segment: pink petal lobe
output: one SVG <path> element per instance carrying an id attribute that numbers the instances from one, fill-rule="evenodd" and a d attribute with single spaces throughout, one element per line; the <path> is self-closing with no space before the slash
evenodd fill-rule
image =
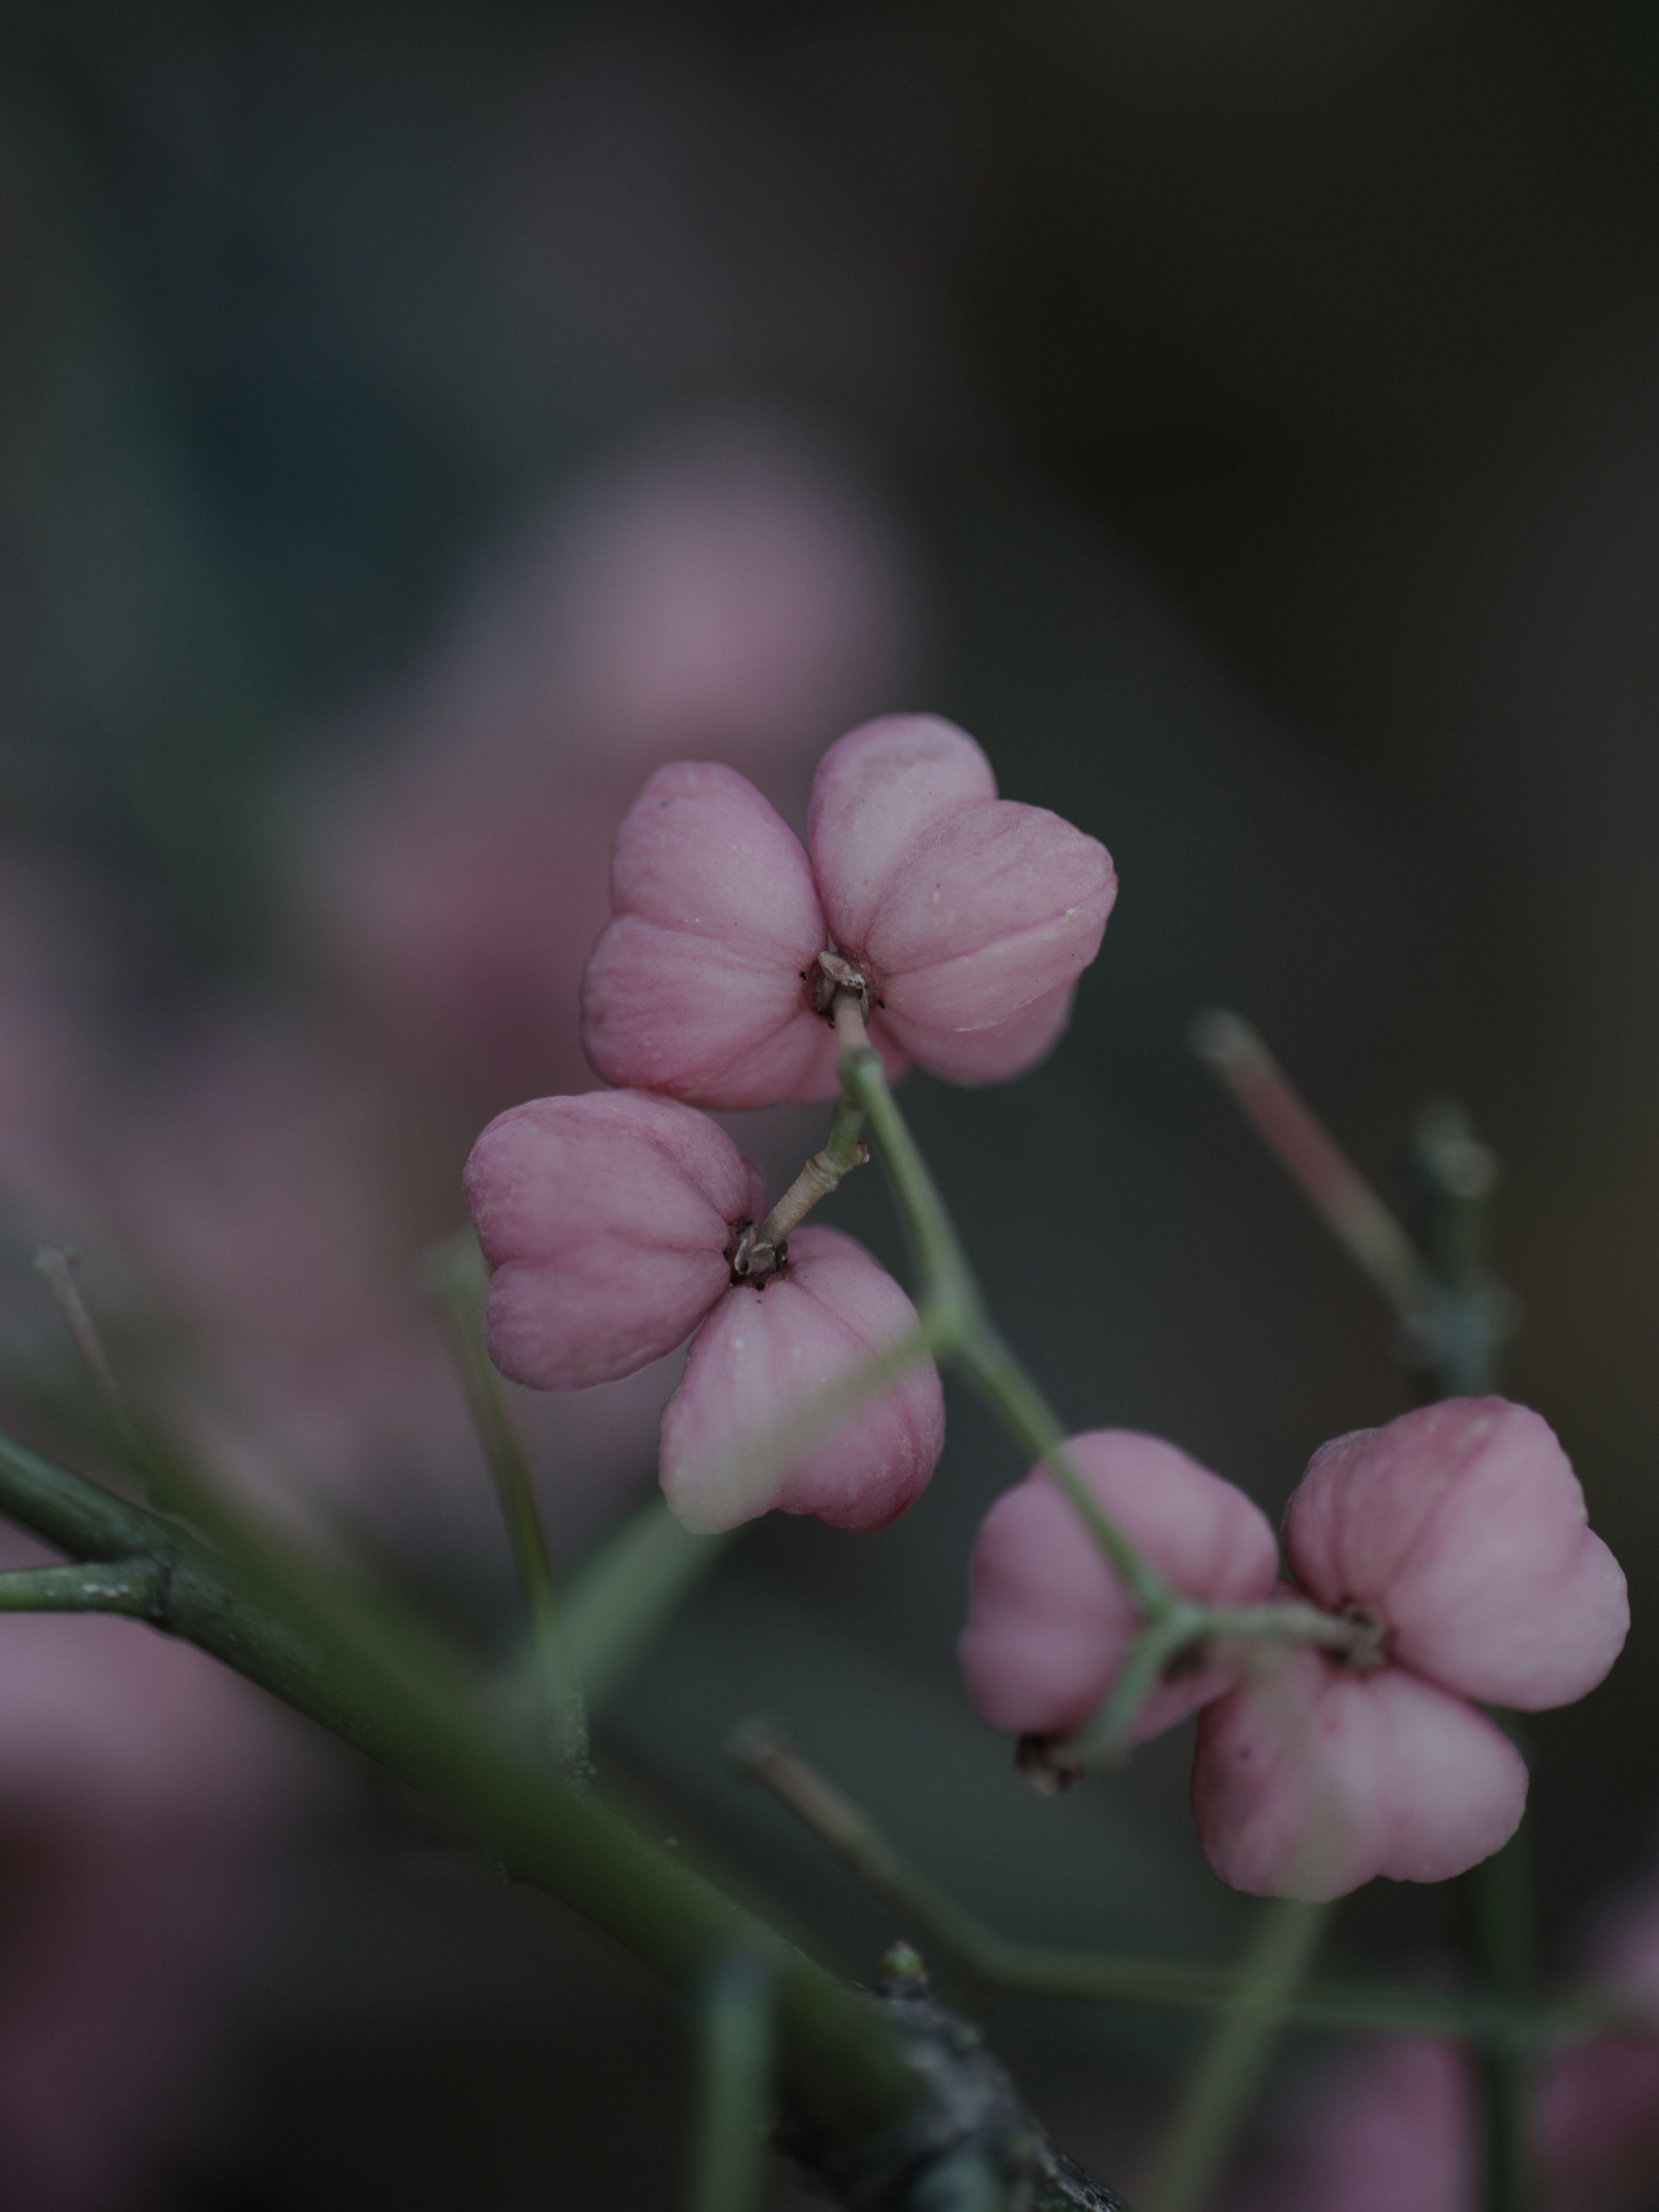
<path id="1" fill-rule="evenodd" d="M 1191 1786 L 1194 1815 L 1209 1864 L 1224 1881 L 1249 1893 L 1327 1901 L 1377 1877 L 1435 1883 L 1461 1873 L 1500 1848 L 1519 1824 L 1527 1796 L 1527 1768 L 1512 1745 L 1475 1707 L 1395 1665 L 1363 1679 L 1308 1649 L 1270 1663 L 1202 1712 Z"/>
<path id="2" fill-rule="evenodd" d="M 720 1300 L 692 1344 L 684 1378 L 663 1417 L 660 1474 L 665 1496 L 678 1519 L 696 1533 L 716 1533 L 769 1510 L 810 1515 L 845 1531 L 881 1528 L 907 1509 L 926 1486 L 943 1446 L 944 1417 L 940 1383 L 932 1359 L 923 1358 L 804 1453 L 763 1495 L 754 1495 L 732 1480 L 732 1457 L 774 1423 L 915 1325 L 915 1310 L 900 1286 L 854 1241 L 830 1229 L 806 1226 L 789 1237 L 787 1271 L 761 1290 L 738 1285 Z"/>
<path id="3" fill-rule="evenodd" d="M 970 1611 L 957 1650 L 975 1703 L 991 1725 L 1020 1734 L 1065 1735 L 1081 1726 L 1101 1705 L 1126 1657 L 1137 1626 L 1134 1611 L 1075 1510 L 1048 1474 L 1039 1468 L 994 1505 L 981 1530 L 972 1561 Z M 1102 1507 L 1182 1595 L 1205 1601 L 1246 1605 L 1265 1600 L 1274 1583 L 1278 1547 L 1270 1524 L 1249 1498 L 1161 1438 L 1109 1429 L 1072 1438 L 1066 1448 Z M 1158 1686 L 1144 1709 L 1132 1740 L 1151 1738 L 1231 1686 L 1235 1670 L 1219 1664 Z"/>
<path id="4" fill-rule="evenodd" d="M 968 735 L 934 717 L 893 717 L 849 733 L 826 754 L 815 780 L 810 833 L 815 872 L 831 933 L 841 950 L 864 967 L 890 1032 L 909 1055 L 937 1073 L 965 1083 L 1006 1079 L 1043 1058 L 1066 1024 L 1076 979 L 1096 956 L 1117 888 L 1109 855 L 1100 844 L 1047 811 L 997 799 L 989 763 Z"/>
<path id="5" fill-rule="evenodd" d="M 932 828 L 965 805 L 995 800 L 997 786 L 989 763 L 974 739 L 943 719 L 927 714 L 880 718 L 850 732 L 826 751 L 814 777 L 809 820 L 809 845 L 831 933 L 840 947 L 864 944 L 887 885 L 906 855 Z"/>
<path id="6" fill-rule="evenodd" d="M 696 1326 L 730 1279 L 725 1250 L 735 1223 L 753 1217 L 759 1177 L 721 1130 L 692 1109 L 641 1091 L 536 1100 L 498 1116 L 480 1136 L 465 1168 L 464 1190 L 492 1275 L 487 1307 L 489 1355 L 503 1373 L 534 1389 L 576 1389 L 630 1374 L 673 1349 Z"/>
<path id="7" fill-rule="evenodd" d="M 711 1107 L 746 1108 L 833 1093 L 834 1038 L 807 1003 L 801 980 L 826 942 L 825 926 L 805 853 L 781 818 L 745 779 L 718 763 L 677 763 L 651 777 L 617 833 L 612 873 L 613 919 L 599 939 L 582 980 L 583 1044 L 594 1067 L 611 1083 L 663 1091 Z"/>
<path id="8" fill-rule="evenodd" d="M 1589 1529 L 1583 1492 L 1558 1439 L 1538 1414 L 1498 1398 L 1451 1400 L 1407 1414 L 1384 1427 L 1336 1439 L 1316 1453 L 1290 1506 L 1285 1528 L 1287 1555 L 1303 1586 L 1328 1608 L 1352 1599 L 1374 1608 L 1390 1632 L 1393 1653 L 1406 1664 L 1466 1696 L 1529 1711 L 1573 1702 L 1603 1679 L 1621 1649 L 1630 1622 L 1624 1577 L 1607 1547 Z"/>

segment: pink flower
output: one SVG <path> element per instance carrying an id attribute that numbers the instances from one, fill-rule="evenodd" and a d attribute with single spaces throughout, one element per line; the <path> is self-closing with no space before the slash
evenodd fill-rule
<path id="1" fill-rule="evenodd" d="M 1101 845 L 1046 811 L 998 799 L 990 765 L 969 737 L 936 718 L 910 715 L 872 722 L 838 740 L 818 765 L 809 819 L 811 859 L 760 794 L 737 773 L 715 764 L 678 764 L 652 777 L 619 830 L 613 866 L 612 915 L 583 978 L 584 1042 L 593 1065 L 610 1082 L 659 1090 L 710 1106 L 750 1107 L 834 1095 L 835 1036 L 815 1001 L 819 954 L 832 945 L 865 976 L 875 1011 L 871 1033 L 892 1073 L 908 1057 L 957 1081 L 988 1083 L 1019 1073 L 1044 1056 L 1065 1026 L 1077 978 L 1095 956 L 1117 889 L 1109 857 Z"/>
<path id="2" fill-rule="evenodd" d="M 689 1108 L 637 1091 L 535 1100 L 498 1116 L 477 1139 L 464 1174 L 465 1197 L 492 1273 L 488 1310 L 489 1355 L 503 1373 L 535 1389 L 578 1389 L 631 1374 L 682 1343 L 728 1286 L 729 1248 L 737 1226 L 766 1212 L 758 1173 L 714 1124 Z"/>
<path id="3" fill-rule="evenodd" d="M 1387 1665 L 1364 1679 L 1316 1650 L 1264 1656 L 1258 1670 L 1201 1714 L 1192 1783 L 1194 1814 L 1208 1862 L 1224 1881 L 1247 1893 L 1323 1899 L 1343 1895 L 1377 1875 L 1428 1883 L 1446 1880 L 1493 1853 L 1514 1832 L 1525 1806 L 1526 1765 L 1503 1734 L 1470 1704 L 1399 1667 Z"/>
<path id="4" fill-rule="evenodd" d="M 1338 1437 L 1316 1452 L 1291 1504 L 1284 1529 L 1287 1557 L 1297 1580 L 1316 1602 L 1334 1610 L 1358 1602 L 1385 1622 L 1395 1660 L 1466 1697 L 1533 1711 L 1578 1700 L 1607 1674 L 1629 1632 L 1626 1580 L 1607 1546 L 1589 1529 L 1583 1494 L 1557 1437 L 1538 1413 L 1498 1398 L 1449 1400 L 1409 1413 L 1382 1428 Z"/>
<path id="5" fill-rule="evenodd" d="M 934 1364 L 925 1357 L 799 1456 L 763 1498 L 734 1490 L 718 1479 L 746 1441 L 916 1326 L 915 1309 L 899 1285 L 853 1240 L 833 1230 L 807 1225 L 791 1233 L 787 1273 L 758 1287 L 739 1283 L 726 1291 L 693 1342 L 684 1379 L 664 1414 L 660 1476 L 668 1504 L 685 1526 L 700 1534 L 725 1529 L 769 1509 L 811 1516 L 839 1529 L 861 1532 L 879 1528 L 904 1511 L 927 1485 L 943 1447 L 943 1396 Z"/>
<path id="6" fill-rule="evenodd" d="M 914 1308 L 896 1283 L 851 1240 L 827 1229 L 798 1228 L 789 1237 L 781 1273 L 734 1284 L 730 1254 L 735 1231 L 767 1211 L 758 1173 L 712 1121 L 675 1101 L 630 1091 L 537 1101 L 501 1115 L 480 1136 L 465 1174 L 467 1200 L 492 1273 L 488 1316 L 490 1356 L 505 1374 L 537 1389 L 574 1390 L 632 1373 L 671 1351 L 701 1324 L 682 1382 L 663 1418 L 659 1474 L 671 1506 L 686 1526 L 702 1533 L 724 1528 L 775 1506 L 854 1530 L 878 1528 L 903 1510 L 926 1485 L 943 1445 L 942 1397 L 936 1369 L 925 1358 L 793 1465 L 763 1497 L 731 1490 L 732 1461 L 751 1435 L 916 1324 Z"/>
<path id="7" fill-rule="evenodd" d="M 981 1528 L 973 1556 L 969 1616 L 957 1650 L 975 1702 L 991 1725 L 1022 1735 L 1059 1735 L 1073 1732 L 1103 1704 L 1127 1655 L 1139 1624 L 1134 1608 L 1073 1506 L 1041 1467 L 995 1503 Z M 1167 1442 L 1132 1431 L 1105 1429 L 1072 1438 L 1066 1447 L 1103 1510 L 1182 1595 L 1228 1606 L 1261 1602 L 1274 1583 L 1278 1547 L 1267 1520 L 1248 1498 Z M 1131 1732 L 1131 1741 L 1145 1741 L 1232 1686 L 1237 1668 L 1212 1662 L 1156 1686 Z"/>
<path id="8" fill-rule="evenodd" d="M 1477 2202 L 1478 2155 L 1467 2055 L 1449 2043 L 1402 2039 L 1370 2047 L 1346 2064 L 1326 2070 L 1303 2098 L 1298 2123 L 1271 2160 L 1261 2184 L 1226 2198 L 1227 2212 L 1472 2212 Z"/>
<path id="9" fill-rule="evenodd" d="M 1462 1871 L 1499 1847 L 1517 1826 L 1526 1800 L 1527 1770 L 1511 1744 L 1468 1700 L 1478 1698 L 1532 1711 L 1576 1700 L 1603 1677 L 1621 1646 L 1629 1624 L 1624 1579 L 1607 1548 L 1588 1529 L 1582 1492 L 1559 1444 L 1539 1416 L 1498 1399 L 1450 1401 L 1326 1444 L 1314 1458 L 1285 1518 L 1286 1557 L 1304 1590 L 1325 1609 L 1367 1616 L 1383 1632 L 1388 1663 L 1364 1674 L 1315 1650 L 1261 1664 L 1201 1718 L 1193 1782 L 1193 1805 L 1206 1856 L 1224 1881 L 1251 1893 L 1334 1898 L 1376 1876 L 1435 1882 Z"/>

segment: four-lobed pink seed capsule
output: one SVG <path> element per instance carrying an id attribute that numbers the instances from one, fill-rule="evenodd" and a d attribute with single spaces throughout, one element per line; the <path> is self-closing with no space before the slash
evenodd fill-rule
<path id="1" fill-rule="evenodd" d="M 1315 1456 L 1287 1510 L 1283 1538 L 1292 1582 L 1274 1587 L 1276 1547 L 1266 1521 L 1244 1495 L 1158 1439 L 1111 1431 L 1073 1439 L 1070 1452 L 1101 1504 L 1181 1597 L 1215 1607 L 1289 1599 L 1375 1628 L 1359 1665 L 1338 1652 L 1223 1641 L 1155 1688 L 1130 1735 L 1139 1741 L 1201 1707 L 1193 1778 L 1194 1813 L 1210 1863 L 1231 1886 L 1256 1893 L 1333 1898 L 1379 1875 L 1419 1881 L 1443 1881 L 1490 1855 L 1515 1831 L 1525 1803 L 1528 1774 L 1520 1753 L 1476 1701 L 1532 1711 L 1576 1701 L 1607 1674 L 1629 1628 L 1625 1580 L 1607 1547 L 1588 1528 L 1581 1488 L 1556 1437 L 1536 1413 L 1496 1398 L 1449 1401 L 1328 1443 Z M 1127 1599 L 1052 1479 L 1040 1469 L 991 1509 L 975 1549 L 969 1615 L 960 1652 L 972 1694 L 992 1724 L 1021 1733 L 1066 1735 L 1100 1707 L 1127 1658 L 1137 1621 Z"/>
<path id="2" fill-rule="evenodd" d="M 967 1084 L 1001 1080 L 1032 1066 L 1055 1042 L 1116 895 L 1110 858 L 1098 843 L 1045 811 L 1000 799 L 981 749 L 948 722 L 912 715 L 867 724 L 830 749 L 814 779 L 807 851 L 746 780 L 719 764 L 677 764 L 652 777 L 617 834 L 610 922 L 583 978 L 584 1044 L 613 1091 L 531 1102 L 492 1121 L 467 1163 L 465 1194 L 489 1264 L 489 1350 L 503 1373 L 536 1389 L 578 1389 L 629 1374 L 693 1337 L 684 1378 L 663 1419 L 659 1476 L 684 1525 L 711 1533 L 775 1508 L 854 1531 L 883 1527 L 920 1495 L 943 1448 L 940 1382 L 926 1354 L 813 1430 L 782 1466 L 750 1449 L 917 1328 L 909 1298 L 853 1239 L 817 1225 L 794 1228 L 774 1271 L 743 1277 L 732 1265 L 739 1232 L 766 1212 L 759 1173 L 696 1107 L 745 1108 L 834 1096 L 837 1047 L 824 979 L 854 979 L 889 1075 L 914 1062 Z M 1211 1865 L 1237 1888 L 1309 1899 L 1337 1896 L 1370 1879 L 1444 1880 L 1499 1848 L 1522 1816 L 1526 1766 L 1480 1702 L 1534 1711 L 1578 1698 L 1608 1671 L 1629 1626 L 1623 1575 L 1586 1522 L 1582 1492 L 1559 1443 L 1538 1416 L 1497 1398 L 1449 1401 L 1333 1442 L 1316 1455 L 1285 1517 L 1286 1583 L 1271 1526 L 1244 1495 L 1159 1438 L 1110 1430 L 1073 1438 L 1070 1454 L 1098 1504 L 1180 1597 L 1217 1607 L 1287 1599 L 1365 1626 L 1355 1652 L 1221 1638 L 1182 1656 L 1151 1690 L 1127 1733 L 1139 1741 L 1199 1711 L 1193 1808 Z M 994 1506 L 977 1541 L 961 1658 L 973 1697 L 993 1725 L 1024 1735 L 1066 1736 L 1102 1707 L 1135 1644 L 1140 1619 L 1069 1501 L 1040 1469 Z"/>
<path id="3" fill-rule="evenodd" d="M 1117 888 L 1110 857 L 1098 842 L 1045 810 L 999 799 L 988 761 L 970 737 L 936 717 L 904 715 L 874 722 L 842 737 L 823 758 L 813 782 L 807 851 L 753 786 L 719 764 L 671 765 L 650 779 L 618 832 L 611 881 L 614 914 L 588 964 L 582 991 L 584 1044 L 605 1079 L 721 1109 L 831 1098 L 836 1091 L 835 1035 L 812 1000 L 819 954 L 831 947 L 864 976 L 872 1004 L 870 1034 L 891 1075 L 910 1060 L 963 1084 L 997 1082 L 1026 1071 L 1050 1050 L 1065 1026 L 1078 976 L 1096 956 Z"/>

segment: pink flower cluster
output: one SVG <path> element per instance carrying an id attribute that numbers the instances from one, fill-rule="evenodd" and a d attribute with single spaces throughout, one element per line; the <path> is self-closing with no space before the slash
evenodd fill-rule
<path id="1" fill-rule="evenodd" d="M 1629 1619 L 1624 1577 L 1607 1548 L 1588 1528 L 1582 1492 L 1559 1443 L 1539 1415 L 1497 1398 L 1449 1401 L 1330 1442 L 1316 1454 L 1289 1507 L 1282 1534 L 1292 1584 L 1277 1584 L 1277 1547 L 1267 1521 L 1243 1495 L 1160 1440 L 1110 1430 L 1073 1439 L 1070 1450 L 1101 1504 L 1181 1595 L 1212 1606 L 1294 1599 L 1375 1632 L 1355 1652 L 1223 1643 L 1154 1689 L 1133 1733 L 1142 1739 L 1201 1709 L 1193 1781 L 1194 1814 L 1212 1867 L 1236 1888 L 1317 1899 L 1341 1895 L 1376 1876 L 1434 1882 L 1459 1873 L 1501 1846 L 1519 1822 L 1528 1790 L 1525 1763 L 1479 1703 L 1534 1711 L 1576 1701 L 1603 1678 L 1623 1644 Z M 1134 1612 L 1063 1495 L 1040 1469 L 994 1505 L 979 1536 L 961 1656 L 973 1696 L 994 1726 L 1040 1736 L 1071 1734 L 1097 1708 L 1122 1668 L 1136 1630 Z"/>
<path id="2" fill-rule="evenodd" d="M 577 1389 L 633 1373 L 696 1333 L 683 1382 L 663 1418 L 659 1474 L 671 1506 L 690 1528 L 718 1531 L 772 1506 L 854 1531 L 879 1528 L 910 1504 L 930 1477 L 943 1444 L 942 1396 L 933 1362 L 921 1359 L 758 1493 L 733 1471 L 742 1443 L 915 1327 L 915 1310 L 897 1284 L 851 1239 L 827 1228 L 793 1229 L 773 1270 L 739 1274 L 736 1240 L 768 1212 L 759 1173 L 695 1106 L 756 1107 L 834 1095 L 837 1046 L 830 1011 L 836 978 L 855 977 L 889 1070 L 913 1060 L 955 1079 L 983 1082 L 1018 1073 L 1050 1048 L 1064 1024 L 1078 975 L 1096 952 L 1116 886 L 1105 849 L 1050 813 L 1000 799 L 986 757 L 963 732 L 928 716 L 870 723 L 831 746 L 813 781 L 809 856 L 759 793 L 734 770 L 709 763 L 669 766 L 650 779 L 617 835 L 611 921 L 583 981 L 584 1035 L 595 1065 L 617 1091 L 538 1100 L 499 1115 L 477 1139 L 464 1179 L 468 1204 L 489 1265 L 489 1347 L 502 1372 L 535 1389 Z"/>

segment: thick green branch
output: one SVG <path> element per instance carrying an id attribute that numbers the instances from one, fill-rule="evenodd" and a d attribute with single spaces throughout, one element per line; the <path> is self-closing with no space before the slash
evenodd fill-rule
<path id="1" fill-rule="evenodd" d="M 464 1820 L 513 1876 L 545 1890 L 589 1918 L 691 1998 L 713 1961 L 744 1949 L 775 1965 L 783 2090 L 790 2103 L 840 2138 L 863 2140 L 902 2125 L 923 2094 L 886 2026 L 866 2002 L 676 1858 L 641 1835 L 598 1797 L 525 1756 L 498 1734 L 464 1674 L 438 1659 L 416 1663 L 412 1638 L 392 1648 L 279 1603 L 256 1572 L 218 1555 L 172 1523 L 46 1462 L 9 1439 L 0 1438 L 0 1510 L 77 1559 L 92 1563 L 150 1562 L 162 1582 L 161 1622 L 351 1743 Z"/>

